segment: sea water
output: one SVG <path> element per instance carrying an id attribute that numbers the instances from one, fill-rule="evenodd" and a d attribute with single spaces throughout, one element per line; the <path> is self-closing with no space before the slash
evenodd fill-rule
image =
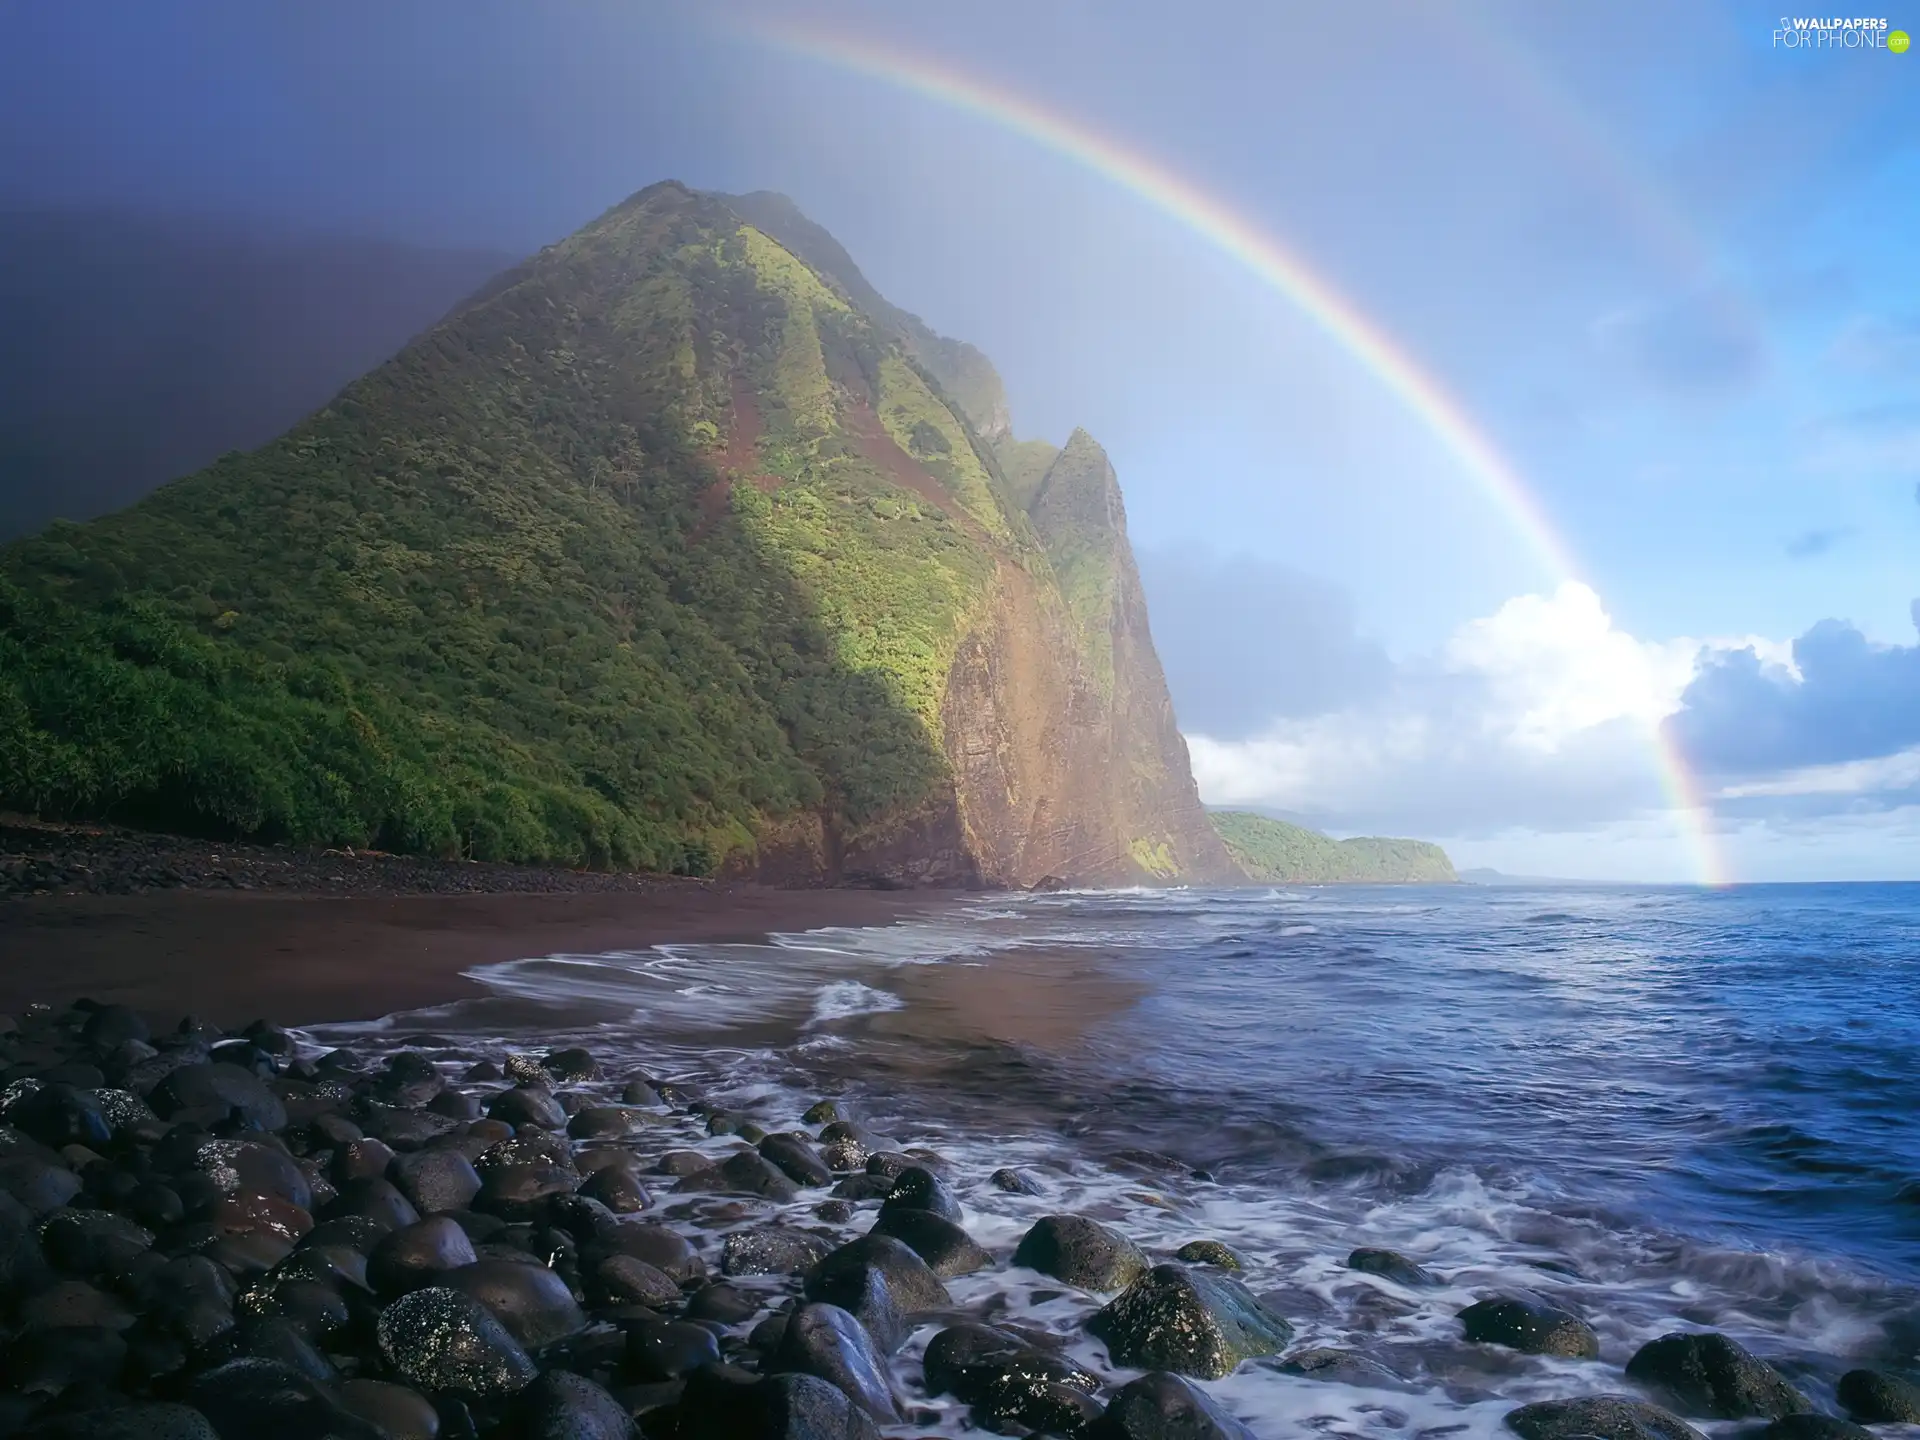
<path id="1" fill-rule="evenodd" d="M 1095 892 L 978 898 L 887 927 L 777 936 L 765 945 L 694 946 L 530 959 L 475 971 L 489 997 L 365 1026 L 322 1028 L 316 1040 L 378 1049 L 411 1029 L 522 1052 L 582 1042 L 608 1062 L 689 1080 L 776 1130 L 824 1095 L 872 1129 L 952 1160 L 972 1235 L 1003 1256 L 1038 1216 L 1072 1210 L 1116 1226 L 1153 1251 L 1214 1238 L 1245 1258 L 1244 1282 L 1296 1325 L 1296 1344 L 1354 1351 L 1382 1367 L 1366 1386 L 1303 1379 L 1258 1362 L 1209 1388 L 1261 1433 L 1306 1428 L 1356 1435 L 1495 1434 L 1506 1411 L 1527 1400 L 1628 1389 L 1620 1369 L 1639 1344 L 1673 1329 L 1719 1328 L 1780 1365 L 1826 1409 L 1845 1369 L 1911 1363 L 1920 1344 L 1920 885 L 1692 889 L 1447 887 Z M 1463 1343 L 1456 1314 L 1478 1297 L 1521 1289 L 1583 1315 L 1602 1338 L 1599 1361 L 1541 1360 Z M 1055 1329 L 1086 1364 L 1124 1380 L 1080 1326 L 1099 1301 L 1005 1266 L 950 1283 L 958 1305 Z M 1413 1291 L 1344 1266 L 1359 1245 L 1406 1251 L 1444 1283 Z M 916 1393 L 922 1333 L 898 1363 L 900 1389 L 958 1433 L 962 1411 Z M 1038 1178 L 1043 1197 L 1002 1194 L 986 1177 L 1009 1164 Z M 783 1219 L 809 1224 L 810 1196 Z"/>

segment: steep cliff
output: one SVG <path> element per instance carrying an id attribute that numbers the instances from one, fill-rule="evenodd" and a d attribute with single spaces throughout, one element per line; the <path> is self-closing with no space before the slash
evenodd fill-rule
<path id="1" fill-rule="evenodd" d="M 669 183 L 652 187 L 512 272 L 277 442 L 167 486 L 126 512 L 17 545 L 0 559 L 0 805 L 193 830 L 504 858 L 756 874 L 785 880 L 1024 885 L 1048 874 L 1092 882 L 1226 880 L 1236 873 L 1200 809 L 1150 638 L 1111 468 L 1083 435 L 1016 492 L 994 449 L 1012 447 L 1001 385 L 984 358 L 880 299 L 834 241 L 777 197 L 716 198 Z"/>

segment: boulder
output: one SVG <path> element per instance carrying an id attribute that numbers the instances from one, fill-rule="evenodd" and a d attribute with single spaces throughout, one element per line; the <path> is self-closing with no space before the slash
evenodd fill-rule
<path id="1" fill-rule="evenodd" d="M 1247 1427 L 1220 1408 L 1205 1392 L 1178 1376 L 1158 1370 L 1131 1381 L 1116 1394 L 1103 1415 L 1081 1431 L 1082 1440 L 1254 1440 Z"/>
<path id="2" fill-rule="evenodd" d="M 1023 1237 L 1013 1256 L 1014 1265 L 1032 1269 L 1080 1289 L 1106 1292 L 1126 1289 L 1149 1270 L 1147 1259 L 1135 1245 L 1120 1234 L 1096 1222 L 1074 1215 L 1055 1215 L 1042 1218 Z"/>
<path id="3" fill-rule="evenodd" d="M 833 1175 L 806 1135 L 789 1132 L 770 1135 L 758 1143 L 759 1154 L 797 1185 L 813 1187 L 833 1184 Z"/>
<path id="4" fill-rule="evenodd" d="M 1088 1320 L 1088 1330 L 1104 1341 L 1115 1364 L 1137 1368 L 1163 1370 L 1204 1379 L 1222 1378 L 1247 1359 L 1279 1352 L 1292 1336 L 1292 1326 L 1266 1310 L 1244 1286 L 1228 1278 L 1167 1263 L 1154 1267 Z"/>
<path id="5" fill-rule="evenodd" d="M 719 1361 L 718 1341 L 713 1331 L 703 1325 L 686 1321 L 642 1320 L 627 1328 L 624 1369 L 630 1377 L 645 1383 L 660 1383 L 677 1379 L 701 1368 Z"/>
<path id="6" fill-rule="evenodd" d="M 1438 1279 L 1412 1259 L 1396 1251 L 1376 1248 L 1358 1248 L 1351 1252 L 1346 1262 L 1349 1269 L 1377 1276 L 1410 1288 L 1425 1288 L 1439 1285 Z"/>
<path id="7" fill-rule="evenodd" d="M 901 1171 L 895 1179 L 883 1202 L 881 1213 L 885 1215 L 891 1211 L 908 1210 L 930 1212 L 958 1226 L 963 1220 L 963 1212 L 958 1198 L 947 1184 L 926 1167 L 915 1165 Z"/>
<path id="8" fill-rule="evenodd" d="M 466 1294 L 439 1286 L 416 1290 L 392 1303 L 381 1313 L 378 1325 L 378 1343 L 389 1368 L 410 1385 L 430 1395 L 441 1391 L 463 1391 L 485 1397 L 517 1394 L 533 1381 L 538 1371 L 522 1346 L 488 1309 Z"/>
<path id="9" fill-rule="evenodd" d="M 1777 1418 L 1760 1431 L 1758 1440 L 1873 1440 L 1873 1433 L 1856 1423 L 1830 1416 L 1811 1413 L 1794 1413 Z"/>
<path id="10" fill-rule="evenodd" d="M 1837 1397 L 1841 1405 L 1854 1420 L 1863 1424 L 1896 1423 L 1906 1424 L 1920 1423 L 1920 1386 L 1893 1374 L 1863 1368 L 1846 1372 L 1838 1382 Z"/>
<path id="11" fill-rule="evenodd" d="M 768 1373 L 811 1374 L 836 1386 L 863 1410 L 885 1424 L 900 1420 L 899 1407 L 888 1380 L 885 1366 L 867 1332 L 853 1315 L 831 1304 L 814 1303 L 803 1306 L 789 1317 L 779 1344 L 768 1360 Z"/>
<path id="12" fill-rule="evenodd" d="M 992 1257 L 958 1225 L 929 1210 L 909 1209 L 887 1210 L 884 1205 L 870 1233 L 889 1236 L 903 1242 L 924 1260 L 937 1277 L 952 1278 L 976 1272 L 992 1265 Z"/>
<path id="13" fill-rule="evenodd" d="M 519 1396 L 515 1405 L 519 1422 L 516 1434 L 526 1440 L 629 1440 L 633 1433 L 633 1423 L 626 1409 L 602 1387 L 582 1376 L 558 1369 L 546 1372 Z"/>
<path id="14" fill-rule="evenodd" d="M 870 1270 L 880 1276 L 896 1310 L 903 1314 L 946 1308 L 953 1302 L 942 1281 L 911 1248 L 893 1237 L 870 1234 L 833 1250 L 807 1274 L 805 1286 L 806 1298 L 855 1309 L 839 1300 L 836 1291 L 860 1292 L 865 1286 L 860 1273 Z"/>
<path id="15" fill-rule="evenodd" d="M 394 1172 L 398 1187 L 422 1215 L 438 1214 L 467 1209 L 483 1187 L 480 1176 L 466 1155 L 451 1149 L 414 1150 L 395 1162 Z"/>
<path id="16" fill-rule="evenodd" d="M 1626 1395 L 1603 1395 L 1537 1402 L 1518 1408 L 1505 1416 L 1505 1424 L 1525 1440 L 1704 1440 L 1703 1436 L 1685 1421 L 1663 1409 Z"/>
<path id="17" fill-rule="evenodd" d="M 395 1296 L 426 1285 L 437 1284 L 443 1274 L 472 1264 L 478 1258 L 467 1232 L 448 1216 L 433 1216 L 388 1233 L 376 1244 L 366 1263 L 367 1282 L 381 1295 Z"/>
<path id="18" fill-rule="evenodd" d="M 1244 1261 L 1237 1253 L 1221 1242 L 1210 1240 L 1195 1240 L 1182 1245 L 1175 1253 L 1175 1258 L 1186 1264 L 1204 1264 L 1232 1272 L 1239 1272 L 1245 1269 Z"/>
<path id="19" fill-rule="evenodd" d="M 222 1440 L 208 1419 L 192 1407 L 170 1403 L 147 1403 L 86 1410 L 43 1419 L 22 1434 L 22 1440 Z"/>
<path id="20" fill-rule="evenodd" d="M 1045 1194 L 1039 1182 L 1020 1170 L 1004 1166 L 990 1174 L 989 1181 L 996 1189 L 1004 1193 L 1035 1197 Z"/>
<path id="21" fill-rule="evenodd" d="M 283 1440 L 289 1436 L 325 1436 L 329 1440 L 387 1440 L 379 1429 L 342 1408 L 326 1385 L 292 1366 L 276 1360 L 248 1357 L 229 1361 L 194 1378 L 188 1394 L 194 1408 L 206 1417 L 223 1440 Z"/>
<path id="22" fill-rule="evenodd" d="M 684 1175 L 675 1187 L 676 1191 L 736 1193 L 761 1197 L 783 1203 L 796 1199 L 798 1194 L 795 1184 L 773 1165 L 755 1152 L 742 1150 L 718 1165 L 707 1165 Z"/>
<path id="23" fill-rule="evenodd" d="M 441 1432 L 439 1415 L 431 1403 L 418 1392 L 405 1386 L 372 1379 L 350 1379 L 339 1385 L 336 1392 L 343 1409 L 373 1424 L 390 1440 L 436 1440 Z"/>
<path id="24" fill-rule="evenodd" d="M 753 1377 L 715 1367 L 690 1376 L 679 1410 L 683 1417 L 697 1417 L 699 1428 L 691 1432 L 712 1440 L 880 1440 L 874 1420 L 837 1387 L 810 1374 L 785 1374 L 754 1381 Z"/>
<path id="25" fill-rule="evenodd" d="M 804 1274 L 826 1257 L 832 1247 L 825 1239 L 807 1232 L 783 1227 L 765 1227 L 757 1230 L 736 1232 L 726 1237 L 722 1251 L 721 1272 L 729 1276 L 778 1275 Z"/>
<path id="26" fill-rule="evenodd" d="M 554 1270 L 535 1263 L 485 1257 L 441 1277 L 438 1284 L 465 1294 L 485 1305 L 523 1347 L 534 1351 L 582 1330 L 587 1320 L 565 1282 Z"/>
<path id="27" fill-rule="evenodd" d="M 1771 1366 L 1728 1337 L 1714 1332 L 1674 1332 L 1644 1345 L 1626 1365 L 1627 1377 L 1672 1403 L 1680 1413 L 1720 1419 L 1771 1418 L 1812 1411 L 1811 1403 Z"/>
<path id="28" fill-rule="evenodd" d="M 561 1130 L 567 1125 L 568 1116 L 551 1093 L 542 1086 L 521 1086 L 495 1093 L 486 1103 L 486 1116 L 515 1126 L 516 1130 L 528 1127 L 546 1130 Z"/>
<path id="29" fill-rule="evenodd" d="M 1598 1358 L 1599 1350 L 1598 1337 L 1588 1324 L 1571 1314 L 1527 1296 L 1500 1296 L 1477 1302 L 1459 1313 L 1467 1341 L 1499 1345 L 1525 1353 L 1580 1359 Z"/>
<path id="30" fill-rule="evenodd" d="M 663 1226 L 623 1219 L 595 1233 L 593 1245 L 604 1253 L 629 1255 L 654 1267 L 682 1285 L 705 1278 L 707 1272 L 704 1262 L 688 1240 L 676 1231 Z"/>
<path id="31" fill-rule="evenodd" d="M 190 1116 L 204 1124 L 227 1119 L 247 1130 L 278 1131 L 288 1123 L 284 1104 L 258 1075 L 235 1065 L 207 1062 L 187 1065 L 172 1070 L 154 1087 L 148 1098 L 157 1114 L 168 1119 Z"/>
<path id="32" fill-rule="evenodd" d="M 972 1407 L 976 1425 L 1002 1433 L 1011 1428 L 1055 1434 L 1074 1434 L 1101 1412 L 1092 1397 L 1098 1387 L 1097 1377 L 1011 1332 L 968 1322 L 942 1331 L 929 1343 L 924 1359 L 924 1378 L 929 1395 L 951 1394 Z"/>
<path id="33" fill-rule="evenodd" d="M 579 1187 L 579 1194 L 598 1201 L 617 1214 L 632 1214 L 646 1209 L 652 1201 L 634 1169 L 629 1164 L 603 1166 L 593 1173 Z"/>

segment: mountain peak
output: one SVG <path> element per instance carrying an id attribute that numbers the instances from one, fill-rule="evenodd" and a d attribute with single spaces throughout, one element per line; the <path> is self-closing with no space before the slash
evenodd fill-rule
<path id="1" fill-rule="evenodd" d="M 1052 874 L 1090 882 L 1225 878 L 1234 873 L 1200 808 L 1147 632 L 1110 465 L 1088 439 L 1049 465 L 1038 518 L 1110 494 L 1110 525 L 1043 536 L 1014 506 L 990 445 L 1005 406 L 984 356 L 934 333 L 874 293 L 838 243 L 779 196 L 722 198 L 663 181 L 517 268 L 279 440 L 164 487 L 131 509 L 0 553 L 0 805 L 215 833 L 497 858 L 753 875 L 783 880 L 1022 885 Z"/>

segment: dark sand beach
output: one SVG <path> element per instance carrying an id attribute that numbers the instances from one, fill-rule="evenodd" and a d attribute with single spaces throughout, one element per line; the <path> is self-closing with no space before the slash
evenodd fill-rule
<path id="1" fill-rule="evenodd" d="M 939 902 L 930 893 L 778 889 L 740 884 L 661 880 L 624 892 L 319 896 L 174 890 L 132 895 L 54 895 L 0 899 L 0 1012 L 81 996 L 175 1017 L 186 1011 L 229 1026 L 265 1014 L 284 1024 L 369 1018 L 480 993 L 462 974 L 474 966 L 555 953 L 636 949 L 667 942 L 755 941 L 770 932 L 886 923 Z"/>

